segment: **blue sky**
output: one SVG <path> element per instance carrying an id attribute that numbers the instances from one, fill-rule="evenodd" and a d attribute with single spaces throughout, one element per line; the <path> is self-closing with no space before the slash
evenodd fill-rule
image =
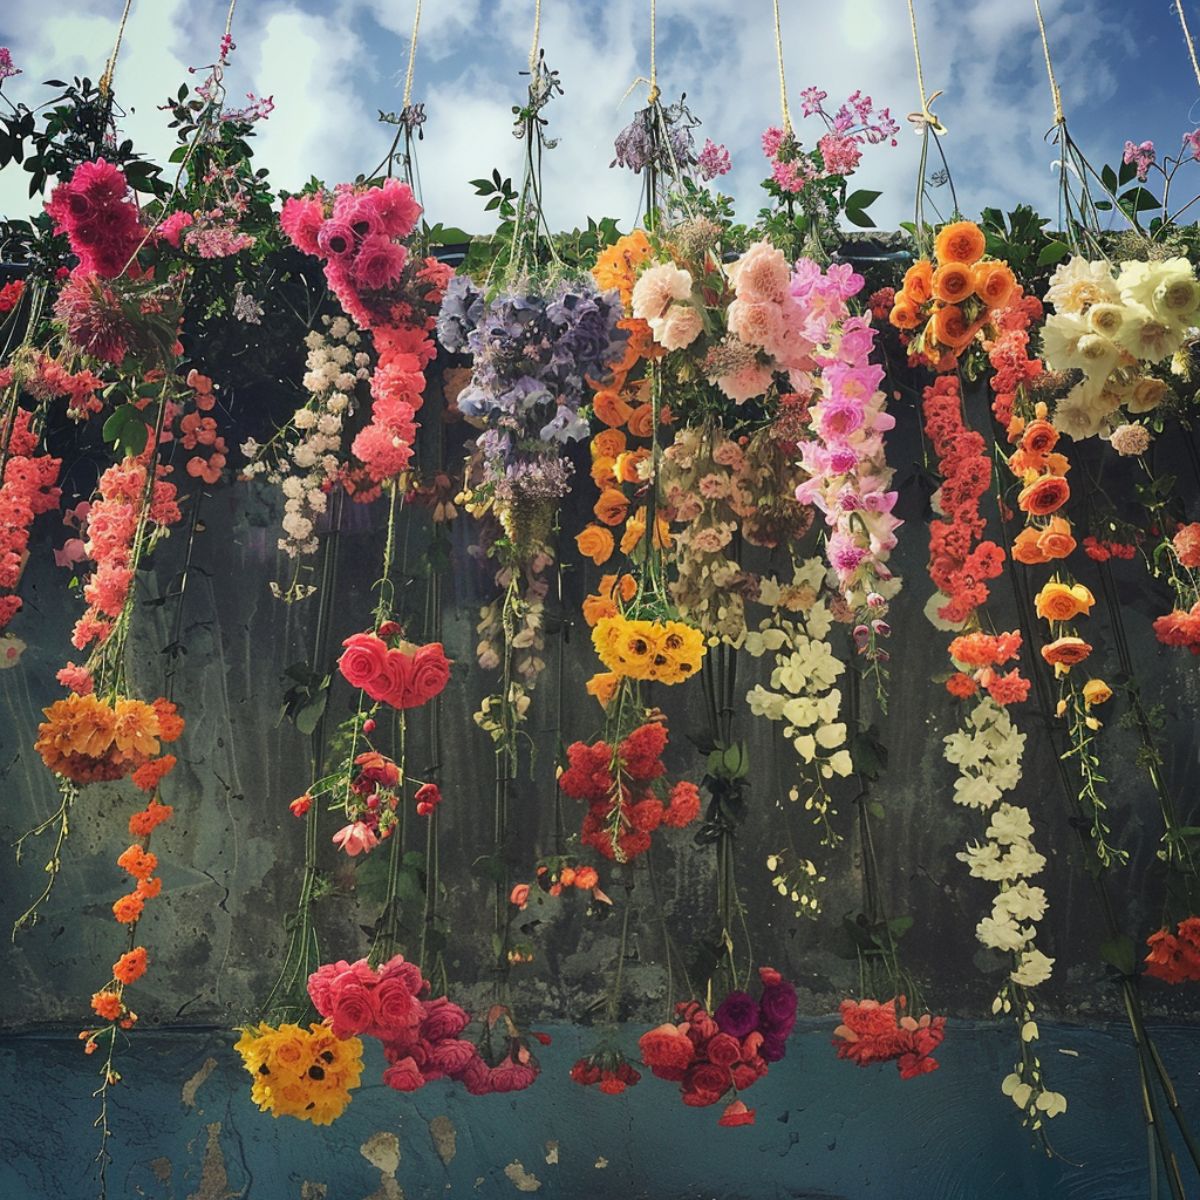
<path id="1" fill-rule="evenodd" d="M 391 139 L 375 119 L 378 109 L 398 109 L 414 0 L 242 0 L 233 25 L 238 49 L 228 79 L 231 94 L 274 94 L 277 108 L 260 137 L 260 156 L 279 186 L 298 187 L 312 174 L 334 182 L 375 166 Z M 1042 139 L 1053 117 L 1031 0 L 917 0 L 927 82 L 945 93 L 934 107 L 950 130 L 944 143 L 965 212 L 1027 200 L 1053 216 L 1055 203 L 1054 149 Z M 533 0 L 425 0 L 413 97 L 426 102 L 429 116 L 419 158 L 428 219 L 484 231 L 489 223 L 466 181 L 498 166 L 506 175 L 518 171 L 520 146 L 511 136 L 511 105 L 523 98 L 521 78 L 532 31 Z M 1200 123 L 1200 97 L 1171 0 L 1043 0 L 1069 127 L 1095 165 L 1117 159 L 1126 138 L 1155 140 L 1162 152 L 1177 148 L 1182 133 Z M 567 92 L 550 109 L 551 133 L 562 142 L 546 159 L 546 204 L 551 225 L 568 227 L 604 214 L 630 225 L 637 211 L 637 181 L 609 166 L 612 139 L 645 92 L 622 98 L 634 78 L 648 73 L 648 0 L 543 0 L 542 43 Z M 736 168 L 723 182 L 745 216 L 756 211 L 765 162 L 756 142 L 763 128 L 780 120 L 770 0 L 659 0 L 659 81 L 668 99 L 684 91 L 706 134 L 729 145 Z M 836 103 L 857 86 L 894 110 L 904 126 L 898 148 L 871 148 L 855 182 L 885 192 L 873 211 L 882 226 L 910 216 L 918 141 L 902 117 L 918 106 L 905 0 L 783 0 L 785 62 L 795 109 L 801 87 L 816 83 Z M 144 149 L 165 158 L 173 142 L 155 105 L 187 77 L 186 66 L 210 61 L 224 23 L 226 0 L 134 0 L 116 77 L 118 98 L 130 109 L 124 127 Z M 39 81 L 82 71 L 97 77 L 114 35 L 122 0 L 9 0 L 0 19 L 0 38 L 26 73 L 4 85 L 5 94 L 33 102 L 45 94 Z M 25 212 L 24 183 L 12 170 L 0 173 L 0 213 Z M 1183 0 L 1194 33 L 1200 36 L 1200 0 Z M 1200 164 L 1193 164 L 1176 185 L 1181 198 L 1193 176 L 1200 192 Z"/>

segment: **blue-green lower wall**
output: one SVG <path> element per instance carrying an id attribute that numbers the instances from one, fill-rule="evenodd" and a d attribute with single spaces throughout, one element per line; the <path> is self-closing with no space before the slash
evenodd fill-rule
<path id="1" fill-rule="evenodd" d="M 1070 1110 L 1051 1124 L 1056 1159 L 1034 1147 L 997 1085 L 1009 1068 L 1012 1046 L 1005 1031 L 952 1021 L 936 1074 L 902 1083 L 892 1066 L 861 1071 L 834 1058 L 827 1022 L 800 1025 L 786 1058 L 744 1096 L 759 1112 L 753 1128 L 719 1129 L 716 1109 L 685 1109 L 672 1086 L 648 1076 L 627 1095 L 613 1099 L 573 1085 L 566 1073 L 593 1033 L 569 1026 L 548 1029 L 555 1040 L 542 1054 L 543 1075 L 533 1089 L 517 1096 L 474 1098 L 451 1084 L 432 1084 L 416 1095 L 400 1096 L 377 1083 L 383 1063 L 373 1044 L 365 1080 L 344 1117 L 325 1129 L 257 1113 L 228 1035 L 207 1030 L 142 1031 L 120 1056 L 124 1082 L 113 1093 L 109 1196 L 117 1200 L 389 1200 L 449 1196 L 659 1200 L 809 1197 L 877 1200 L 1141 1200 L 1151 1194 L 1132 1047 L 1120 1029 L 1043 1028 L 1040 1054 L 1052 1084 L 1069 1096 Z M 84 1200 L 96 1194 L 92 1175 L 95 1062 L 69 1037 L 32 1034 L 0 1038 L 0 1196 L 5 1200 Z M 1184 1106 L 1200 1113 L 1200 1031 L 1159 1026 L 1157 1039 L 1177 1078 Z M 1187 1173 L 1187 1196 L 1200 1195 L 1200 1180 Z M 641 1029 L 630 1029 L 626 1039 L 631 1050 Z"/>

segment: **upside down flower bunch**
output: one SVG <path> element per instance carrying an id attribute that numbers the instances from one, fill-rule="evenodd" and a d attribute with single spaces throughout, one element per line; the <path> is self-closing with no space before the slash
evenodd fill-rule
<path id="1" fill-rule="evenodd" d="M 397 955 L 373 969 L 365 959 L 352 963 L 341 961 L 321 966 L 308 980 L 308 993 L 318 1012 L 327 1020 L 332 1036 L 356 1043 L 359 1035 L 380 1039 L 388 1064 L 382 1082 L 397 1091 L 412 1092 L 437 1079 L 449 1078 L 463 1084 L 473 1096 L 524 1090 L 534 1082 L 540 1069 L 505 1010 L 497 1008 L 488 1014 L 480 1044 L 461 1037 L 471 1020 L 466 1012 L 444 996 L 431 998 L 431 985 L 417 965 Z M 504 1027 L 503 1046 L 492 1048 L 490 1034 L 494 1026 Z"/>
<path id="2" fill-rule="evenodd" d="M 604 740 L 589 745 L 578 741 L 567 748 L 568 766 L 557 780 L 560 790 L 569 798 L 586 801 L 590 805 L 582 826 L 581 840 L 606 858 L 624 863 L 649 850 L 652 834 L 660 827 L 684 828 L 699 816 L 700 798 L 697 786 L 684 780 L 668 786 L 662 757 L 669 735 L 664 721 L 651 721 L 633 730 L 614 747 Z"/>
<path id="3" fill-rule="evenodd" d="M 723 1126 L 754 1124 L 755 1113 L 739 1099 L 741 1093 L 767 1074 L 770 1063 L 784 1059 L 787 1041 L 796 1023 L 797 996 L 794 986 L 771 967 L 759 967 L 761 993 L 757 1000 L 745 991 L 731 991 L 711 1015 L 698 1001 L 682 1002 L 675 1006 L 676 1021 L 658 1026 L 638 1039 L 643 1062 L 657 1078 L 679 1083 L 684 1104 L 694 1107 L 707 1107 L 725 1100 L 729 1101 L 718 1123 Z"/>
<path id="4" fill-rule="evenodd" d="M 858 1002 L 846 998 L 840 1005 L 841 1022 L 834 1031 L 834 1045 L 839 1059 L 847 1059 L 862 1067 L 895 1060 L 901 1079 L 910 1079 L 935 1071 L 939 1065 L 933 1054 L 944 1039 L 946 1018 L 925 1013 L 919 1020 L 906 1013 L 906 997 L 900 996 L 882 1002 L 869 998 Z"/>
<path id="5" fill-rule="evenodd" d="M 146 234 L 140 222 L 139 212 L 124 174 L 118 167 L 101 158 L 91 162 L 80 163 L 69 179 L 55 186 L 46 205 L 56 233 L 65 234 L 78 261 L 78 274 L 110 278 L 120 275 L 130 262 Z"/>
<path id="6" fill-rule="evenodd" d="M 644 619 L 618 613 L 598 619 L 592 633 L 592 642 L 598 656 L 609 672 L 620 679 L 657 682 L 669 685 L 680 683 L 699 671 L 707 649 L 702 633 L 692 626 L 673 619 Z"/>
<path id="7" fill-rule="evenodd" d="M 1075 256 L 1057 268 L 1044 299 L 1055 311 L 1046 318 L 1041 341 L 1046 366 L 1055 370 L 1080 371 L 1083 377 L 1056 406 L 1051 419 L 1056 428 L 1077 440 L 1098 435 L 1110 436 L 1125 421 L 1121 411 L 1139 416 L 1156 408 L 1169 392 L 1169 383 L 1146 369 L 1170 359 L 1182 345 L 1200 310 L 1200 285 L 1191 262 L 1182 256 L 1149 262 L 1122 262 L 1115 268 L 1106 261 L 1092 262 Z"/>
<path id="8" fill-rule="evenodd" d="M 356 1038 L 338 1038 L 326 1025 L 313 1022 L 307 1030 L 298 1025 L 287 1023 L 274 1027 L 266 1023 L 244 1029 L 235 1047 L 253 1080 L 251 1097 L 261 1111 L 270 1112 L 273 1117 L 287 1116 L 321 1125 L 330 1124 L 343 1113 L 351 1098 L 349 1092 L 359 1086 L 362 1070 L 362 1042 Z"/>
<path id="9" fill-rule="evenodd" d="M 1147 974 L 1169 984 L 1177 984 L 1183 982 L 1200 982 L 1200 917 L 1192 916 L 1178 922 L 1175 934 L 1165 927 L 1150 935 L 1147 939 L 1149 950 L 1145 960 Z"/>
<path id="10" fill-rule="evenodd" d="M 985 258 L 986 240 L 982 230 L 971 221 L 960 221 L 945 226 L 936 236 L 934 260 L 920 259 L 907 271 L 902 289 L 896 293 L 888 321 L 901 332 L 901 341 L 907 345 L 910 362 L 923 363 L 940 372 L 953 371 L 964 354 L 996 323 L 998 313 L 1008 307 L 1017 286 L 1012 270 L 1002 261 Z"/>
<path id="11" fill-rule="evenodd" d="M 381 625 L 379 632 L 365 632 L 352 635 L 343 642 L 344 651 L 338 662 L 339 670 L 352 687 L 360 689 L 377 702 L 399 709 L 419 708 L 441 693 L 449 681 L 450 665 L 440 642 L 417 646 L 403 640 L 401 628 L 392 621 Z"/>
<path id="12" fill-rule="evenodd" d="M 1020 675 L 1019 666 L 1015 666 L 1001 674 L 998 668 L 1018 659 L 1022 642 L 1021 633 L 1014 631 L 990 635 L 977 631 L 956 637 L 951 643 L 949 653 L 956 672 L 946 681 L 946 688 L 951 694 L 963 699 L 973 696 L 982 688 L 996 704 L 1003 706 L 1027 699 L 1031 682 Z"/>
<path id="13" fill-rule="evenodd" d="M 152 792 L 162 777 L 176 762 L 170 754 L 158 759 L 161 743 L 177 741 L 185 726 L 172 702 L 160 698 L 149 704 L 131 697 L 106 700 L 91 694 L 72 694 L 43 710 L 46 720 L 40 724 L 35 748 L 50 771 L 77 784 L 132 777 L 136 786 Z"/>
<path id="14" fill-rule="evenodd" d="M 26 562 L 31 526 L 36 516 L 57 508 L 61 494 L 57 484 L 61 460 L 46 454 L 37 454 L 38 439 L 32 428 L 33 413 L 17 407 L 12 423 L 7 455 L 0 480 L 0 630 L 7 626 L 22 605 L 22 599 L 15 594 Z"/>

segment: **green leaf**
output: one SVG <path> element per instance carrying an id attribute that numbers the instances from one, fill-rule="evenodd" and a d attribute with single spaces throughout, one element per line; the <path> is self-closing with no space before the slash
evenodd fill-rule
<path id="1" fill-rule="evenodd" d="M 871 218 L 859 208 L 853 208 L 847 207 L 845 214 L 846 218 L 854 225 L 861 228 L 874 228 L 875 224 Z"/>
<path id="2" fill-rule="evenodd" d="M 1101 179 L 1106 189 L 1112 193 L 1116 193 L 1120 186 L 1117 175 L 1111 166 L 1107 165 L 1102 166 L 1101 175 Z"/>
<path id="3" fill-rule="evenodd" d="M 1037 259 L 1037 265 L 1040 267 L 1054 264 L 1059 262 L 1069 254 L 1070 248 L 1067 244 L 1059 241 L 1050 241 L 1040 252 Z"/>
<path id="4" fill-rule="evenodd" d="M 864 210 L 872 204 L 883 193 L 867 189 L 858 189 L 847 197 L 845 203 L 846 209 Z"/>
<path id="5" fill-rule="evenodd" d="M 1125 935 L 1106 940 L 1100 944 L 1100 952 L 1102 959 L 1123 975 L 1132 976 L 1135 972 L 1135 954 L 1132 939 Z"/>
<path id="6" fill-rule="evenodd" d="M 305 735 L 313 734 L 326 708 L 328 693 L 323 691 L 297 710 L 294 718 L 294 722 L 298 730 Z"/>

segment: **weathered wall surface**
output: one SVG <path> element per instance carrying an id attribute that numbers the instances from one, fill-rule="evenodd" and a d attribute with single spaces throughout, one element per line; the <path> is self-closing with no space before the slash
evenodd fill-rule
<path id="1" fill-rule="evenodd" d="M 167 793 L 178 815 L 156 838 L 166 890 L 148 909 L 141 936 L 156 959 L 138 1006 L 144 1021 L 234 1022 L 256 1015 L 278 968 L 299 881 L 304 834 L 285 806 L 309 782 L 309 741 L 278 717 L 282 669 L 311 657 L 316 600 L 289 607 L 272 600 L 267 583 L 282 573 L 268 512 L 241 483 L 205 498 L 181 626 L 187 654 L 174 662 L 160 651 L 172 641 L 176 601 L 153 604 L 175 585 L 186 539 L 173 535 L 143 581 L 134 670 L 152 696 L 170 668 L 189 724 Z M 892 705 L 880 728 L 890 761 L 874 792 L 887 808 L 878 840 L 890 909 L 915 917 L 903 953 L 937 1011 L 982 1013 L 1003 964 L 974 941 L 974 925 L 990 903 L 990 885 L 970 879 L 953 854 L 980 829 L 975 815 L 955 807 L 939 738 L 954 729 L 954 704 L 930 677 L 944 670 L 947 636 L 932 630 L 920 612 L 929 593 L 918 415 L 909 397 L 896 405 L 900 425 L 891 446 L 907 522 L 895 562 L 908 584 L 892 612 Z M 9 986 L 0 991 L 0 1023 L 12 1027 L 61 1023 L 75 1028 L 120 946 L 109 908 L 123 881 L 112 860 L 125 843 L 124 823 L 135 802 L 127 784 L 87 788 L 75 811 L 60 881 L 40 923 L 2 952 Z M 487 577 L 468 555 L 470 521 L 455 523 L 454 567 L 446 588 L 444 641 L 458 664 L 446 696 L 441 860 L 452 930 L 446 965 L 459 998 L 482 995 L 491 956 L 489 890 L 469 865 L 491 849 L 492 750 L 470 718 L 491 681 L 473 665 L 474 619 Z M 773 961 L 797 980 L 805 1012 L 828 1013 L 857 980 L 856 965 L 838 954 L 841 917 L 861 904 L 855 838 L 830 857 L 824 917 L 805 923 L 771 889 L 764 858 L 785 844 L 783 819 L 804 839 L 810 830 L 785 797 L 795 772 L 790 748 L 744 708 L 737 723 L 753 754 L 752 812 L 738 839 L 739 872 L 759 961 Z M 1102 935 L 1093 889 L 1084 876 L 1043 714 L 1031 702 L 1019 718 L 1030 739 L 1018 799 L 1034 812 L 1051 906 L 1039 943 L 1058 960 L 1054 980 L 1041 992 L 1046 1011 L 1087 1020 L 1117 1013 L 1119 1001 L 1095 952 Z M 0 839 L 6 844 L 54 809 L 55 786 L 31 748 L 41 708 L 59 694 L 53 673 L 69 655 L 69 628 L 77 609 L 48 553 L 63 531 L 42 523 L 23 589 L 27 608 L 12 629 L 29 643 L 17 666 L 0 672 Z M 510 859 L 516 877 L 529 877 L 536 855 L 555 849 L 554 759 L 559 742 L 595 734 L 599 713 L 582 689 L 595 664 L 578 606 L 599 573 L 571 552 L 563 586 L 567 637 L 551 637 L 550 666 L 536 694 L 531 724 L 539 749 L 534 778 L 515 785 Z M 1137 562 L 1115 565 L 1124 617 L 1146 701 L 1164 706 L 1164 773 L 1186 823 L 1197 824 L 1198 760 L 1195 716 L 1200 700 L 1195 660 L 1155 644 L 1148 623 L 1166 604 Z M 616 922 L 585 921 L 580 904 L 563 902 L 535 911 L 538 960 L 513 974 L 517 1003 L 530 1013 L 586 1020 L 616 950 Z M 1110 881 L 1126 929 L 1139 941 L 1161 921 L 1162 879 L 1154 856 L 1160 828 L 1155 801 L 1113 704 L 1104 738 L 1114 836 L 1132 858 Z M 343 526 L 332 645 L 367 622 L 382 536 L 383 507 L 347 506 Z M 682 945 L 702 934 L 713 896 L 712 852 L 675 833 L 657 854 L 665 920 Z M 316 906 L 326 956 L 356 958 L 379 901 L 363 863 L 339 859 L 328 844 L 332 817 L 320 841 L 335 892 Z M 649 1019 L 660 1015 L 666 992 L 659 914 L 643 875 L 637 887 L 624 1016 Z M 41 886 L 46 844 L 30 843 L 23 863 L 1 862 L 0 927 L 5 929 Z M 701 764 L 684 735 L 701 721 L 683 688 L 662 699 L 672 715 L 671 772 L 698 778 Z M 1106 676 L 1116 675 L 1111 619 L 1102 601 L 1089 629 Z M 1151 1007 L 1186 1018 L 1196 1011 L 1189 989 L 1144 988 Z M 1000 627 L 1015 628 L 1014 594 L 1004 577 L 995 585 L 992 615 Z M 1194 459 L 1165 444 L 1162 461 L 1195 493 Z M 410 567 L 420 559 L 425 514 L 416 511 L 406 547 Z M 589 488 L 582 485 L 563 524 L 575 529 L 585 520 Z M 850 832 L 854 787 L 841 788 L 842 824 Z M 413 770 L 421 774 L 424 726 L 416 719 Z M 1101 596 L 1093 564 L 1079 557 L 1078 574 Z M 1075 468 L 1076 495 L 1087 494 L 1087 460 Z M 579 805 L 561 802 L 567 828 L 578 828 Z M 746 659 L 740 675 L 749 687 L 762 665 Z M 339 720 L 348 701 L 344 683 L 331 701 Z M 411 846 L 421 848 L 424 832 L 410 827 Z M 1104 483 L 1119 496 L 1125 483 L 1110 476 Z"/>

